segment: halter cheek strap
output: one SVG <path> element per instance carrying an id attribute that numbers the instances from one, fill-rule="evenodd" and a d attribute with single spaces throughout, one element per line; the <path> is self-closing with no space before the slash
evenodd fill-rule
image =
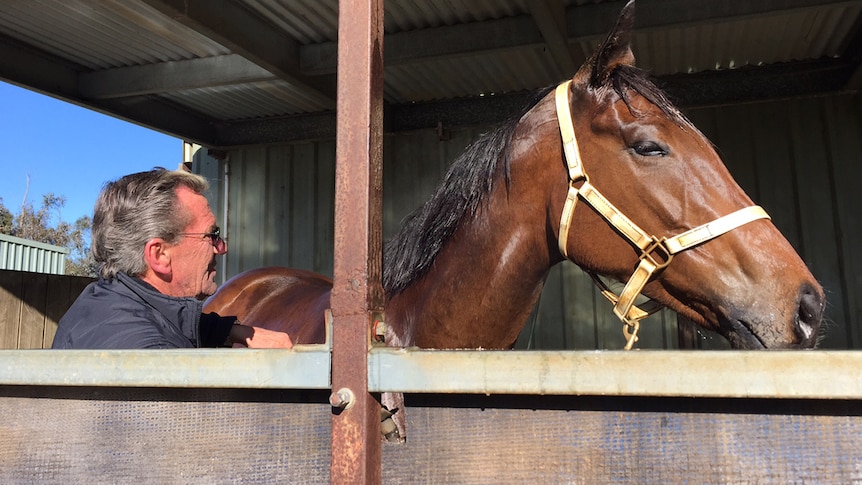
<path id="1" fill-rule="evenodd" d="M 556 108 L 568 171 L 569 187 L 561 216 L 558 243 L 561 254 L 568 259 L 568 239 L 575 208 L 579 199 L 583 198 L 590 206 L 641 252 L 638 265 L 618 297 L 595 273 L 587 271 L 606 298 L 614 304 L 614 312 L 624 323 L 623 332 L 627 340 L 625 349 L 629 350 L 637 340 L 640 320 L 660 309 L 661 305 L 645 310 L 634 305 L 635 300 L 655 272 L 669 265 L 675 254 L 708 241 L 745 224 L 760 219 L 769 219 L 768 214 L 759 206 L 749 206 L 677 235 L 670 238 L 661 238 L 647 233 L 622 213 L 591 184 L 582 164 L 572 121 L 570 107 L 570 80 L 556 87 Z"/>

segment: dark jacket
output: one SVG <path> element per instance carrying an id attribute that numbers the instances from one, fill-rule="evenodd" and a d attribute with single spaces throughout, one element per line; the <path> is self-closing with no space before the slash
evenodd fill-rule
<path id="1" fill-rule="evenodd" d="M 60 321 L 53 343 L 53 349 L 128 349 L 218 347 L 226 341 L 235 317 L 221 317 L 214 313 L 202 314 L 203 302 L 193 298 L 177 298 L 164 295 L 142 280 L 120 273 L 114 278 L 109 280 L 101 279 L 87 286 Z"/>

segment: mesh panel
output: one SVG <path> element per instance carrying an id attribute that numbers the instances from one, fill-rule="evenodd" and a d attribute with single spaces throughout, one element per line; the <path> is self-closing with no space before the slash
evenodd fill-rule
<path id="1" fill-rule="evenodd" d="M 862 419 L 858 402 L 838 401 L 660 399 L 517 396 L 407 396 L 408 443 L 383 445 L 383 483 L 499 484 L 504 483 L 859 483 L 862 479 Z M 329 483 L 330 410 L 327 392 L 149 389 L 103 389 L 0 387 L 0 483 Z"/>
<path id="2" fill-rule="evenodd" d="M 65 388 L 36 398 L 8 397 L 0 399 L 0 414 L 8 418 L 0 425 L 0 483 L 158 483 L 162 484 L 263 483 L 329 483 L 330 407 L 315 403 L 326 402 L 327 395 L 318 393 L 313 400 L 298 396 L 300 402 L 284 402 L 285 393 L 252 391 L 162 390 L 121 389 L 85 391 Z"/>

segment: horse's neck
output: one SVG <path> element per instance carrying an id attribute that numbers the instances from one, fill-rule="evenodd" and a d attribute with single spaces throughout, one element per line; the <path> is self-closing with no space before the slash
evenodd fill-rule
<path id="1" fill-rule="evenodd" d="M 515 220 L 506 208 L 516 204 L 502 196 L 495 202 L 482 207 L 474 219 L 465 222 L 442 249 L 428 273 L 389 301 L 386 308 L 386 316 L 394 332 L 392 345 L 434 348 L 505 348 L 513 344 L 539 296 L 550 264 L 543 226 L 529 227 L 528 223 Z"/>

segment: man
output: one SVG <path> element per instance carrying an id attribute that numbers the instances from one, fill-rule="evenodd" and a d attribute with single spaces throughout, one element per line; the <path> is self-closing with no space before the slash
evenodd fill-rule
<path id="1" fill-rule="evenodd" d="M 289 348 L 293 345 L 287 334 L 254 327 L 243 326 L 233 317 L 223 317 L 214 313 L 202 314 L 203 300 L 215 292 L 215 255 L 227 253 L 227 242 L 221 237 L 215 218 L 204 195 L 209 184 L 203 177 L 183 171 L 156 170 L 128 175 L 106 185 L 99 196 L 94 209 L 91 250 L 97 262 L 101 263 L 99 280 L 87 286 L 60 321 L 52 347 L 56 349 L 113 349 L 214 347 L 231 345 L 264 348 Z"/>

